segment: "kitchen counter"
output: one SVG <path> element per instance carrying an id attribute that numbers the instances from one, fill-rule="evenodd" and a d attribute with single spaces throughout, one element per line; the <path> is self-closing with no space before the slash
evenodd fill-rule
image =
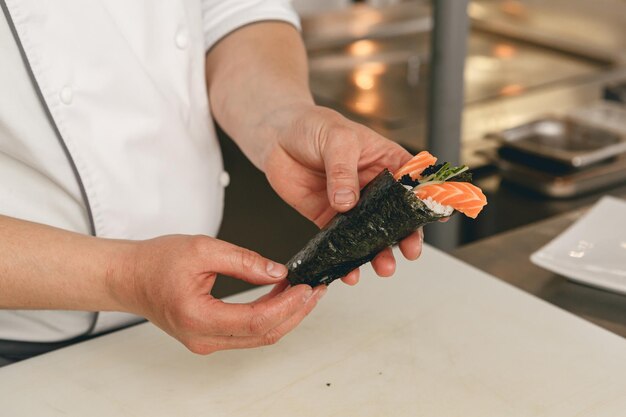
<path id="1" fill-rule="evenodd" d="M 574 283 L 559 275 L 532 264 L 529 259 L 530 255 L 561 233 L 587 211 L 588 207 L 585 207 L 478 241 L 453 251 L 454 256 L 519 288 L 626 338 L 626 296 Z M 626 189 L 611 194 L 626 199 Z"/>
<path id="2" fill-rule="evenodd" d="M 253 350 L 220 352 L 204 357 L 191 354 L 183 346 L 150 324 L 144 324 L 11 365 L 0 369 L 0 394 L 3 416 L 201 416 L 265 416 L 454 417 L 569 417 L 575 415 L 615 417 L 626 409 L 626 340 L 617 336 L 508 285 L 427 245 L 419 262 L 400 261 L 395 279 L 377 279 L 370 268 L 364 268 L 361 282 L 356 288 L 334 283 L 316 310 L 293 332 L 277 345 Z M 234 302 L 252 299 L 267 290 L 259 289 L 229 299 Z"/>

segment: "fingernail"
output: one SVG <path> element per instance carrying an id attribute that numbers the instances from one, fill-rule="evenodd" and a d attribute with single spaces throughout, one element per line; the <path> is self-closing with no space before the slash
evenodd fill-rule
<path id="1" fill-rule="evenodd" d="M 311 287 L 307 286 L 307 288 L 303 294 L 303 301 L 306 302 L 311 298 L 313 294 L 313 290 Z"/>
<path id="2" fill-rule="evenodd" d="M 423 244 L 424 239 L 424 235 L 423 228 L 420 228 L 419 231 L 420 240 Z"/>
<path id="3" fill-rule="evenodd" d="M 334 200 L 335 204 L 342 205 L 350 205 L 356 201 L 356 194 L 351 189 L 343 188 L 336 191 L 334 195 Z"/>
<path id="4" fill-rule="evenodd" d="M 266 266 L 266 272 L 271 276 L 275 278 L 282 278 L 287 272 L 287 270 L 285 266 L 281 264 L 279 264 L 272 262 L 268 262 Z"/>
<path id="5" fill-rule="evenodd" d="M 316 297 L 318 301 L 319 300 L 325 295 L 328 289 L 329 288 L 325 285 L 321 285 L 316 289 L 317 291 Z"/>

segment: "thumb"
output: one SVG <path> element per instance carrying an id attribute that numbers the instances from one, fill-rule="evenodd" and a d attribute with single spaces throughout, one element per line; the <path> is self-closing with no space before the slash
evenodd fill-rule
<path id="1" fill-rule="evenodd" d="M 360 156 L 360 148 L 351 131 L 348 135 L 339 135 L 329 138 L 323 152 L 323 156 L 327 180 L 327 188 L 328 198 L 331 206 L 335 211 L 344 212 L 352 208 L 358 200 L 359 196 L 358 163 Z"/>
<path id="2" fill-rule="evenodd" d="M 215 250 L 211 254 L 212 260 L 211 265 L 211 269 L 216 272 L 240 279 L 246 282 L 257 285 L 275 284 L 285 278 L 287 274 L 287 268 L 283 265 L 265 258 L 253 251 L 222 241 L 216 241 L 217 244 Z"/>

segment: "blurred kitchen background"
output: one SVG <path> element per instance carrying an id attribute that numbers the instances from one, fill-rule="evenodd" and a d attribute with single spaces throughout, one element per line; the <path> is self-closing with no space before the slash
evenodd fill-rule
<path id="1" fill-rule="evenodd" d="M 454 50 L 465 50 L 464 89 L 460 138 L 459 161 L 471 166 L 477 183 L 485 192 L 490 203 L 475 222 L 457 215 L 456 223 L 427 226 L 426 237 L 444 234 L 431 242 L 448 250 L 590 205 L 604 195 L 626 196 L 626 0 L 472 0 L 467 7 L 470 28 L 467 34 L 457 26 L 439 28 L 464 41 L 465 45 L 451 45 Z M 332 108 L 394 140 L 414 153 L 434 147 L 428 140 L 429 98 L 432 77 L 431 53 L 435 0 L 377 0 L 356 2 L 343 0 L 298 0 L 293 3 L 302 17 L 303 34 L 310 59 L 310 85 L 318 103 Z M 314 234 L 317 229 L 274 195 L 263 175 L 250 164 L 231 141 L 221 134 L 225 165 L 231 176 L 220 238 L 254 250 L 266 256 L 284 262 Z M 243 284 L 222 278 L 215 293 L 221 296 L 245 288 Z M 448 122 L 455 124 L 453 107 Z M 438 115 L 446 121 L 445 110 Z"/>

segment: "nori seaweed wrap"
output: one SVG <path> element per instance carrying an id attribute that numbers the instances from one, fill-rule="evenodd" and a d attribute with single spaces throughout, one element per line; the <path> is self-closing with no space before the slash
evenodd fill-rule
<path id="1" fill-rule="evenodd" d="M 391 172 L 385 169 L 362 189 L 360 198 L 355 207 L 344 213 L 339 213 L 323 228 L 287 263 L 288 273 L 287 278 L 292 285 L 305 284 L 312 286 L 327 284 L 346 275 L 351 271 L 370 261 L 382 250 L 397 243 L 425 224 L 439 220 L 444 216 L 431 210 L 417 197 L 413 191 L 394 178 Z"/>

